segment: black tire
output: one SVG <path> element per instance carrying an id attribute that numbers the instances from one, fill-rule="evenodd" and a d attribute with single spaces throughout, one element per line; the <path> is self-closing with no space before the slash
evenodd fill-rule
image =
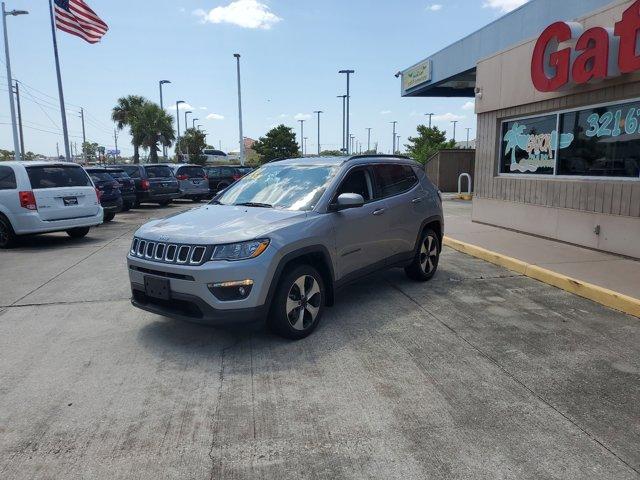
<path id="1" fill-rule="evenodd" d="M 127 203 L 123 204 L 123 206 L 121 211 L 123 212 L 126 212 L 130 210 L 131 208 L 131 204 Z"/>
<path id="2" fill-rule="evenodd" d="M 422 232 L 415 257 L 411 264 L 405 268 L 406 275 L 411 279 L 417 281 L 427 281 L 431 279 L 437 271 L 441 249 L 440 241 L 438 235 L 431 229 L 427 228 Z"/>
<path id="3" fill-rule="evenodd" d="M 139 209 L 141 205 L 140 201 L 136 200 L 133 205 L 133 208 L 138 209 Z"/>
<path id="4" fill-rule="evenodd" d="M 112 212 L 110 213 L 105 213 L 104 215 L 103 222 L 106 223 L 110 222 L 114 219 L 116 214 Z"/>
<path id="5" fill-rule="evenodd" d="M 0 249 L 5 249 L 12 248 L 15 244 L 17 238 L 9 221 L 4 216 L 0 216 Z"/>
<path id="6" fill-rule="evenodd" d="M 164 207 L 168 206 L 171 202 L 171 200 L 165 200 L 160 202 L 159 201 L 159 206 Z"/>
<path id="7" fill-rule="evenodd" d="M 196 203 L 200 203 L 202 199 L 200 198 L 202 197 L 194 197 L 190 200 L 192 200 L 192 202 Z"/>
<path id="8" fill-rule="evenodd" d="M 79 228 L 75 228 L 67 230 L 66 233 L 72 238 L 76 239 L 83 238 L 89 233 L 90 229 L 90 227 L 77 227 Z"/>
<path id="9" fill-rule="evenodd" d="M 223 183 L 225 182 L 218 184 L 217 189 L 217 193 L 218 193 L 223 190 L 227 188 L 230 184 L 228 183 Z"/>
<path id="10" fill-rule="evenodd" d="M 267 325 L 276 333 L 285 338 L 296 340 L 304 338 L 311 334 L 319 323 L 324 311 L 326 292 L 322 277 L 316 269 L 309 265 L 299 265 L 284 272 L 280 280 L 272 302 Z M 305 292 L 301 293 L 300 285 L 301 279 L 304 286 Z"/>

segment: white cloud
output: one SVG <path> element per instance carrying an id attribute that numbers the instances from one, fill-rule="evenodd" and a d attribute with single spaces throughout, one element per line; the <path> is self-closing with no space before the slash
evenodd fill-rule
<path id="1" fill-rule="evenodd" d="M 236 0 L 225 6 L 219 6 L 207 11 L 200 9 L 195 10 L 193 13 L 201 18 L 202 23 L 209 23 L 216 24 L 227 23 L 250 29 L 263 29 L 268 30 L 282 19 L 270 11 L 267 5 L 256 0 Z"/>
<path id="2" fill-rule="evenodd" d="M 202 106 L 204 107 L 199 107 L 200 110 L 206 110 L 209 108 Z"/>
<path id="3" fill-rule="evenodd" d="M 429 11 L 436 12 L 442 10 L 443 6 L 444 5 L 438 4 L 432 4 L 427 7 L 428 12 Z"/>
<path id="4" fill-rule="evenodd" d="M 206 116 L 207 121 L 208 120 L 223 120 L 225 117 L 222 115 L 214 113 L 212 113 Z"/>
<path id="5" fill-rule="evenodd" d="M 509 12 L 525 4 L 529 0 L 485 0 L 483 7 L 496 9 L 503 13 Z"/>
<path id="6" fill-rule="evenodd" d="M 464 110 L 469 111 L 473 111 L 475 108 L 475 102 L 473 101 L 468 101 L 461 107 L 463 111 Z"/>
<path id="7" fill-rule="evenodd" d="M 308 120 L 312 117 L 310 116 L 312 115 L 308 114 L 299 113 L 295 115 L 294 119 L 297 120 Z"/>
<path id="8" fill-rule="evenodd" d="M 433 116 L 433 121 L 438 122 L 445 122 L 458 121 L 462 120 L 466 118 L 465 116 L 456 115 L 452 113 L 444 113 L 446 114 L 437 115 Z"/>
<path id="9" fill-rule="evenodd" d="M 283 119 L 285 118 L 288 118 L 289 116 L 288 114 L 284 113 L 281 114 L 277 117 Z"/>
<path id="10" fill-rule="evenodd" d="M 183 111 L 186 110 L 193 110 L 194 107 L 187 103 L 182 103 L 178 105 L 178 109 Z M 166 110 L 171 113 L 175 113 L 175 105 L 167 107 L 166 106 Z"/>
<path id="11" fill-rule="evenodd" d="M 392 111 L 390 110 L 384 110 L 380 111 L 380 114 L 383 115 L 388 115 L 392 113 Z"/>

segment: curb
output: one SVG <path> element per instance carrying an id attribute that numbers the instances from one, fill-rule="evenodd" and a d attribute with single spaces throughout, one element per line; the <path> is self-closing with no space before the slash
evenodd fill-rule
<path id="1" fill-rule="evenodd" d="M 444 245 L 458 251 L 508 269 L 515 272 L 561 289 L 619 311 L 640 318 L 640 300 L 584 281 L 580 280 L 495 252 L 445 236 L 443 240 Z"/>

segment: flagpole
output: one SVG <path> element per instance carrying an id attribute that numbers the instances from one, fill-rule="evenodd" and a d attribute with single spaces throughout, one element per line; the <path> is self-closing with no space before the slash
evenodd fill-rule
<path id="1" fill-rule="evenodd" d="M 58 52 L 56 31 L 54 15 L 54 10 L 52 0 L 49 0 L 52 33 L 54 53 L 57 77 L 59 96 L 61 114 L 62 118 L 62 122 L 65 152 L 67 161 L 71 161 L 71 157 L 69 147 L 69 137 L 68 132 L 64 96 L 61 75 Z"/>

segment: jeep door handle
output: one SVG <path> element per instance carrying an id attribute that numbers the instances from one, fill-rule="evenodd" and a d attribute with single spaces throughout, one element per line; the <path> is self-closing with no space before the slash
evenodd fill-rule
<path id="1" fill-rule="evenodd" d="M 386 210 L 385 208 L 380 208 L 375 210 L 371 213 L 375 216 L 378 216 L 384 214 Z"/>
<path id="2" fill-rule="evenodd" d="M 422 203 L 423 199 L 419 197 L 417 198 L 415 198 L 411 200 L 412 205 L 413 204 L 417 204 Z"/>

